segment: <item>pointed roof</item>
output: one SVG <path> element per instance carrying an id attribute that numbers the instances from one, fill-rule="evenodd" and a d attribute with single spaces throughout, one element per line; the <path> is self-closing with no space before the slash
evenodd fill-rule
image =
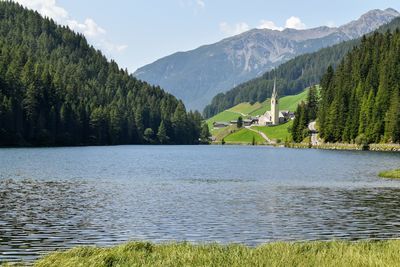
<path id="1" fill-rule="evenodd" d="M 278 98 L 278 95 L 276 89 L 276 77 L 275 77 L 273 90 L 272 97 L 272 98 L 276 98 L 274 99 Z"/>

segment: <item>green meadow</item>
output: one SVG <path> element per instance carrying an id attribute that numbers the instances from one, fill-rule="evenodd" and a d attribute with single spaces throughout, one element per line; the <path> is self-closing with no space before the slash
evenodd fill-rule
<path id="1" fill-rule="evenodd" d="M 248 144 L 252 143 L 253 135 L 256 140 L 257 144 L 265 143 L 265 140 L 257 133 L 244 129 L 237 131 L 236 126 L 231 126 L 220 129 L 213 129 L 213 122 L 229 122 L 233 120 L 237 120 L 240 115 L 245 119 L 247 117 L 261 115 L 270 109 L 270 98 L 261 103 L 258 102 L 253 104 L 247 102 L 239 104 L 214 116 L 207 120 L 210 130 L 216 141 L 218 143 L 223 139 L 228 143 Z M 287 129 L 292 125 L 292 121 L 287 123 L 279 126 L 269 127 L 255 126 L 253 128 L 264 133 L 269 138 L 273 140 L 278 140 L 285 141 L 286 139 L 290 139 L 290 134 Z M 298 105 L 301 101 L 305 101 L 307 97 L 308 88 L 301 93 L 296 95 L 282 97 L 279 104 L 280 110 L 284 110 L 295 111 Z"/>
<path id="2" fill-rule="evenodd" d="M 255 126 L 251 128 L 253 128 L 264 133 L 265 135 L 271 139 L 276 140 L 280 140 L 284 142 L 285 140 L 290 138 L 291 133 L 290 135 L 289 128 L 293 125 L 293 121 L 292 120 L 288 122 L 287 123 L 275 126 Z"/>
<path id="3" fill-rule="evenodd" d="M 301 101 L 305 101 L 307 97 L 308 89 L 306 89 L 301 93 L 296 95 L 288 96 L 287 96 L 280 98 L 279 107 L 280 110 L 284 110 L 295 111 L 298 105 Z M 250 115 L 255 116 L 264 114 L 266 111 L 270 110 L 271 107 L 269 98 L 262 103 L 260 108 L 255 110 L 250 113 Z"/>
<path id="4" fill-rule="evenodd" d="M 265 140 L 258 134 L 257 133 L 252 131 L 245 128 L 240 129 L 240 130 L 228 135 L 224 139 L 227 144 L 231 143 L 232 144 L 252 144 L 253 138 L 254 136 L 254 141 L 258 144 L 264 144 Z"/>

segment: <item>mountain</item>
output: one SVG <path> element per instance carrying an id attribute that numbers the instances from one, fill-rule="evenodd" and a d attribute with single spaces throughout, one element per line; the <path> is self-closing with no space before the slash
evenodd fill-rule
<path id="1" fill-rule="evenodd" d="M 378 27 L 389 22 L 400 14 L 391 8 L 384 10 L 373 10 L 365 14 L 359 19 L 337 28 L 321 27 L 304 30 L 287 29 L 280 31 L 265 29 L 254 29 L 236 36 L 225 39 L 217 43 L 200 47 L 192 51 L 175 53 L 136 70 L 134 76 L 155 85 L 160 85 L 177 97 L 183 100 L 189 109 L 203 109 L 205 105 L 209 103 L 213 96 L 260 75 L 299 55 L 316 51 L 322 48 L 348 40 L 356 38 L 374 30 Z"/>
<path id="2" fill-rule="evenodd" d="M 324 48 L 316 52 L 299 56 L 281 65 L 275 69 L 266 73 L 259 77 L 244 83 L 224 93 L 220 93 L 213 98 L 211 102 L 204 110 L 204 116 L 208 118 L 217 114 L 242 102 L 262 102 L 271 95 L 272 91 L 273 81 L 276 76 L 277 80 L 277 89 L 280 96 L 297 94 L 311 85 L 318 84 L 321 78 L 329 66 L 336 67 L 350 50 L 361 42 L 361 38 L 340 43 L 330 47 Z M 381 32 L 392 31 L 400 27 L 400 18 L 396 18 L 390 22 L 380 27 L 377 31 Z"/>
<path id="3" fill-rule="evenodd" d="M 186 113 L 183 103 L 161 89 L 138 80 L 119 68 L 115 62 L 109 62 L 101 53 L 88 44 L 85 38 L 64 27 L 56 25 L 52 20 L 42 18 L 37 12 L 28 10 L 15 3 L 7 1 L 0 1 L 0 146 L 43 146 L 66 145 L 103 145 L 157 143 L 192 144 L 198 142 L 202 118 L 199 113 Z"/>

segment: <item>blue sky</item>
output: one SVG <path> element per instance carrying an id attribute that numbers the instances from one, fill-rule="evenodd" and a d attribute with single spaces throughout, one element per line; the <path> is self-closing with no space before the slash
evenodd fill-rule
<path id="1" fill-rule="evenodd" d="M 344 0 L 328 1 L 324 0 L 296 1 L 283 0 L 275 1 L 249 0 L 111 0 L 14 0 L 54 19 L 59 23 L 68 25 L 76 31 L 84 33 L 92 44 L 103 51 L 108 57 L 116 60 L 120 66 L 132 72 L 137 68 L 177 51 L 187 51 L 202 45 L 211 43 L 252 28 L 263 27 L 281 29 L 285 27 L 298 28 L 310 28 L 322 25 L 339 26 L 357 18 L 364 13 L 372 9 L 384 9 L 390 7 L 400 10 L 400 0 Z"/>

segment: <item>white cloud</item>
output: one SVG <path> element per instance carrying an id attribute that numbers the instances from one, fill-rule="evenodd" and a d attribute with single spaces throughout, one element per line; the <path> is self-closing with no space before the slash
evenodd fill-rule
<path id="1" fill-rule="evenodd" d="M 284 27 L 279 26 L 274 22 L 269 20 L 265 20 L 265 19 L 260 21 L 258 26 L 256 27 L 259 29 L 266 29 L 282 31 L 287 28 L 296 29 L 300 30 L 306 28 L 306 25 L 302 22 L 300 18 L 293 16 L 291 16 L 291 17 L 287 19 Z M 225 35 L 230 36 L 239 34 L 246 31 L 250 30 L 251 27 L 246 23 L 245 22 L 241 22 L 231 25 L 229 23 L 225 22 L 221 22 L 219 25 L 220 31 L 224 33 Z"/>
<path id="2" fill-rule="evenodd" d="M 56 0 L 13 0 L 26 7 L 37 11 L 44 16 L 54 19 L 57 23 L 69 26 L 73 30 L 79 32 L 83 34 L 97 47 L 101 49 L 105 49 L 104 53 L 111 53 L 120 52 L 124 51 L 127 47 L 127 45 L 123 45 L 115 44 L 108 40 L 106 30 L 98 25 L 94 20 L 90 18 L 86 18 L 84 22 L 80 22 L 70 17 L 68 12 L 62 7 L 57 5 Z"/>
<path id="3" fill-rule="evenodd" d="M 286 20 L 285 28 L 298 29 L 305 29 L 306 27 L 306 26 L 298 17 L 292 16 Z"/>
<path id="4" fill-rule="evenodd" d="M 236 25 L 231 25 L 226 22 L 221 22 L 219 26 L 220 30 L 226 35 L 230 36 L 239 34 L 244 32 L 250 30 L 250 28 L 248 24 L 244 22 L 240 22 L 235 24 Z"/>
<path id="5" fill-rule="evenodd" d="M 287 19 L 284 27 L 277 26 L 273 21 L 266 20 L 262 20 L 260 21 L 260 25 L 256 28 L 261 29 L 266 29 L 277 30 L 281 31 L 287 28 L 296 29 L 305 29 L 306 27 L 306 25 L 302 22 L 300 18 L 293 16 Z"/>
<path id="6" fill-rule="evenodd" d="M 35 10 L 37 11 L 44 16 L 51 18 L 52 18 L 57 21 L 63 20 L 68 18 L 68 13 L 65 9 L 61 7 L 56 5 L 56 0 L 14 0 L 14 1 L 19 3 L 22 5 Z"/>
<path id="7" fill-rule="evenodd" d="M 70 28 L 79 32 L 82 32 L 85 36 L 90 37 L 95 37 L 99 36 L 104 35 L 107 33 L 104 29 L 97 25 L 97 23 L 93 20 L 89 18 L 88 18 L 83 22 L 85 23 L 79 23 L 78 21 L 74 20 L 69 20 L 67 21 L 68 25 Z"/>
<path id="8" fill-rule="evenodd" d="M 261 20 L 260 23 L 260 25 L 256 28 L 261 29 L 266 29 L 277 30 L 282 31 L 283 29 L 283 27 L 279 27 L 272 21 L 265 20 Z"/>
<path id="9" fill-rule="evenodd" d="M 205 4 L 204 0 L 196 0 L 196 3 L 199 7 L 204 8 L 205 8 Z"/>
<path id="10" fill-rule="evenodd" d="M 206 4 L 205 0 L 179 0 L 179 3 L 180 7 L 184 8 L 188 8 L 193 9 L 193 10 L 196 14 L 198 10 L 199 11 L 205 9 L 206 5 Z"/>

